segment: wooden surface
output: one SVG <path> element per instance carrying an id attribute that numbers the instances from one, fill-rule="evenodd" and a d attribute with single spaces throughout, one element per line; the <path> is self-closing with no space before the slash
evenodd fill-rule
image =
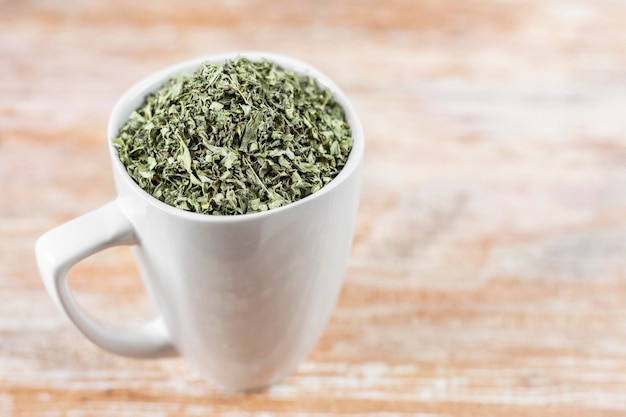
<path id="1" fill-rule="evenodd" d="M 0 0 L 0 417 L 9 416 L 355 416 L 626 416 L 626 30 L 626 3 L 615 0 L 432 0 L 259 2 L 250 0 L 173 2 Z M 320 342 L 295 374 L 265 392 L 246 395 L 221 392 L 200 380 L 183 360 L 138 361 L 113 356 L 88 343 L 57 311 L 45 293 L 34 264 L 33 244 L 42 232 L 115 198 L 104 141 L 107 119 L 115 100 L 136 80 L 161 67 L 195 56 L 241 49 L 261 49 L 293 55 L 318 66 L 345 89 L 363 119 L 367 137 L 365 174 L 356 237 L 340 302 Z M 71 274 L 71 285 L 79 300 L 95 317 L 111 323 L 138 322 L 153 315 L 129 251 L 116 248 L 80 264 Z"/>

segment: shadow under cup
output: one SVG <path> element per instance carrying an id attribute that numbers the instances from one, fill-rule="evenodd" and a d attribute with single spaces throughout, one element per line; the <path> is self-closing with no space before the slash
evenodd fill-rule
<path id="1" fill-rule="evenodd" d="M 179 353 L 189 361 L 203 377 L 225 388 L 247 390 L 267 386 L 288 375 L 311 350 L 323 331 L 337 300 L 342 284 L 355 226 L 364 143 L 362 127 L 352 106 L 338 87 L 321 72 L 300 61 L 279 55 L 255 52 L 240 52 L 201 58 L 176 65 L 146 78 L 127 91 L 113 108 L 108 127 L 108 142 L 118 199 L 107 205 L 48 232 L 38 242 L 36 250 L 41 273 L 48 292 L 75 325 L 93 342 L 115 353 L 135 357 L 159 357 Z M 167 205 L 142 190 L 126 172 L 111 142 L 134 110 L 141 106 L 146 95 L 157 90 L 167 79 L 184 72 L 192 72 L 203 63 L 218 63 L 244 55 L 252 60 L 268 59 L 287 69 L 314 77 L 321 86 L 328 89 L 343 107 L 352 132 L 353 147 L 343 170 L 322 189 L 296 202 L 260 213 L 228 216 L 217 216 L 187 212 Z M 67 270 L 78 261 L 104 248 L 120 244 L 133 244 L 141 275 L 158 315 L 154 321 L 138 328 L 119 330 L 101 327 L 76 307 L 65 283 Z M 58 242 L 73 240 L 73 250 L 57 251 Z"/>

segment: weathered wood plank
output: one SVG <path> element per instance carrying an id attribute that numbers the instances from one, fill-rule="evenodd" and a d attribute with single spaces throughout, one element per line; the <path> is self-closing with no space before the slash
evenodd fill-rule
<path id="1" fill-rule="evenodd" d="M 120 1 L 61 2 L 0 0 L 0 416 L 295 416 L 308 415 L 451 416 L 618 416 L 626 414 L 626 159 L 626 35 L 626 5 L 610 0 L 502 2 L 498 0 L 345 2 L 190 1 L 141 3 Z M 107 117 L 117 97 L 137 79 L 177 60 L 237 49 L 262 49 L 295 55 L 323 69 L 347 91 L 362 117 L 367 135 L 366 166 L 355 242 L 340 302 L 322 339 L 296 373 L 267 391 L 246 395 L 222 392 L 202 381 L 183 360 L 138 361 L 115 357 L 94 347 L 74 330 L 48 300 L 34 265 L 33 242 L 45 230 L 107 202 L 115 196 L 104 141 Z M 83 263 L 72 271 L 70 282 L 80 302 L 100 320 L 136 322 L 152 315 L 129 251 L 115 248 Z"/>

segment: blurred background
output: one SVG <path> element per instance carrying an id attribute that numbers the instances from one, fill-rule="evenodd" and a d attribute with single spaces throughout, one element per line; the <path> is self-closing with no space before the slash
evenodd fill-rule
<path id="1" fill-rule="evenodd" d="M 0 416 L 311 415 L 515 415 L 624 415 L 626 409 L 626 109 L 626 2 L 615 0 L 486 0 L 208 1 L 0 0 Z M 204 382 L 181 360 L 137 361 L 115 357 L 93 346 L 75 331 L 48 300 L 34 264 L 33 243 L 45 231 L 115 198 L 105 141 L 108 115 L 117 99 L 130 85 L 152 72 L 182 60 L 234 50 L 263 50 L 292 55 L 321 69 L 345 91 L 362 118 L 366 134 L 366 159 L 356 236 L 341 298 L 324 336 L 298 372 L 268 391 L 246 396 L 224 393 Z M 84 307 L 101 320 L 115 323 L 140 321 L 153 315 L 128 249 L 116 248 L 85 261 L 71 272 L 70 284 Z"/>

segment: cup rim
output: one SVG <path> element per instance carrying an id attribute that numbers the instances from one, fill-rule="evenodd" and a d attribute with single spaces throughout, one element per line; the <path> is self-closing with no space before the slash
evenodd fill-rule
<path id="1" fill-rule="evenodd" d="M 116 176 L 135 194 L 151 206 L 172 215 L 196 221 L 225 222 L 259 219 L 295 209 L 325 195 L 345 181 L 357 171 L 364 155 L 364 134 L 361 122 L 354 108 L 342 90 L 325 74 L 311 65 L 299 59 L 276 53 L 259 51 L 236 51 L 232 52 L 197 57 L 174 64 L 151 74 L 138 81 L 123 93 L 114 106 L 109 118 L 107 133 L 107 145 L 114 170 L 120 175 Z M 339 104 L 344 108 L 346 119 L 350 127 L 353 144 L 351 151 L 343 168 L 331 181 L 319 190 L 303 198 L 280 207 L 252 213 L 228 215 L 205 214 L 176 208 L 156 198 L 141 188 L 128 174 L 112 143 L 112 139 L 118 135 L 120 129 L 134 110 L 140 106 L 145 96 L 161 87 L 172 76 L 187 72 L 192 72 L 204 63 L 218 63 L 240 57 L 245 57 L 253 61 L 268 59 L 286 69 L 311 76 L 323 87 L 328 89 Z"/>

